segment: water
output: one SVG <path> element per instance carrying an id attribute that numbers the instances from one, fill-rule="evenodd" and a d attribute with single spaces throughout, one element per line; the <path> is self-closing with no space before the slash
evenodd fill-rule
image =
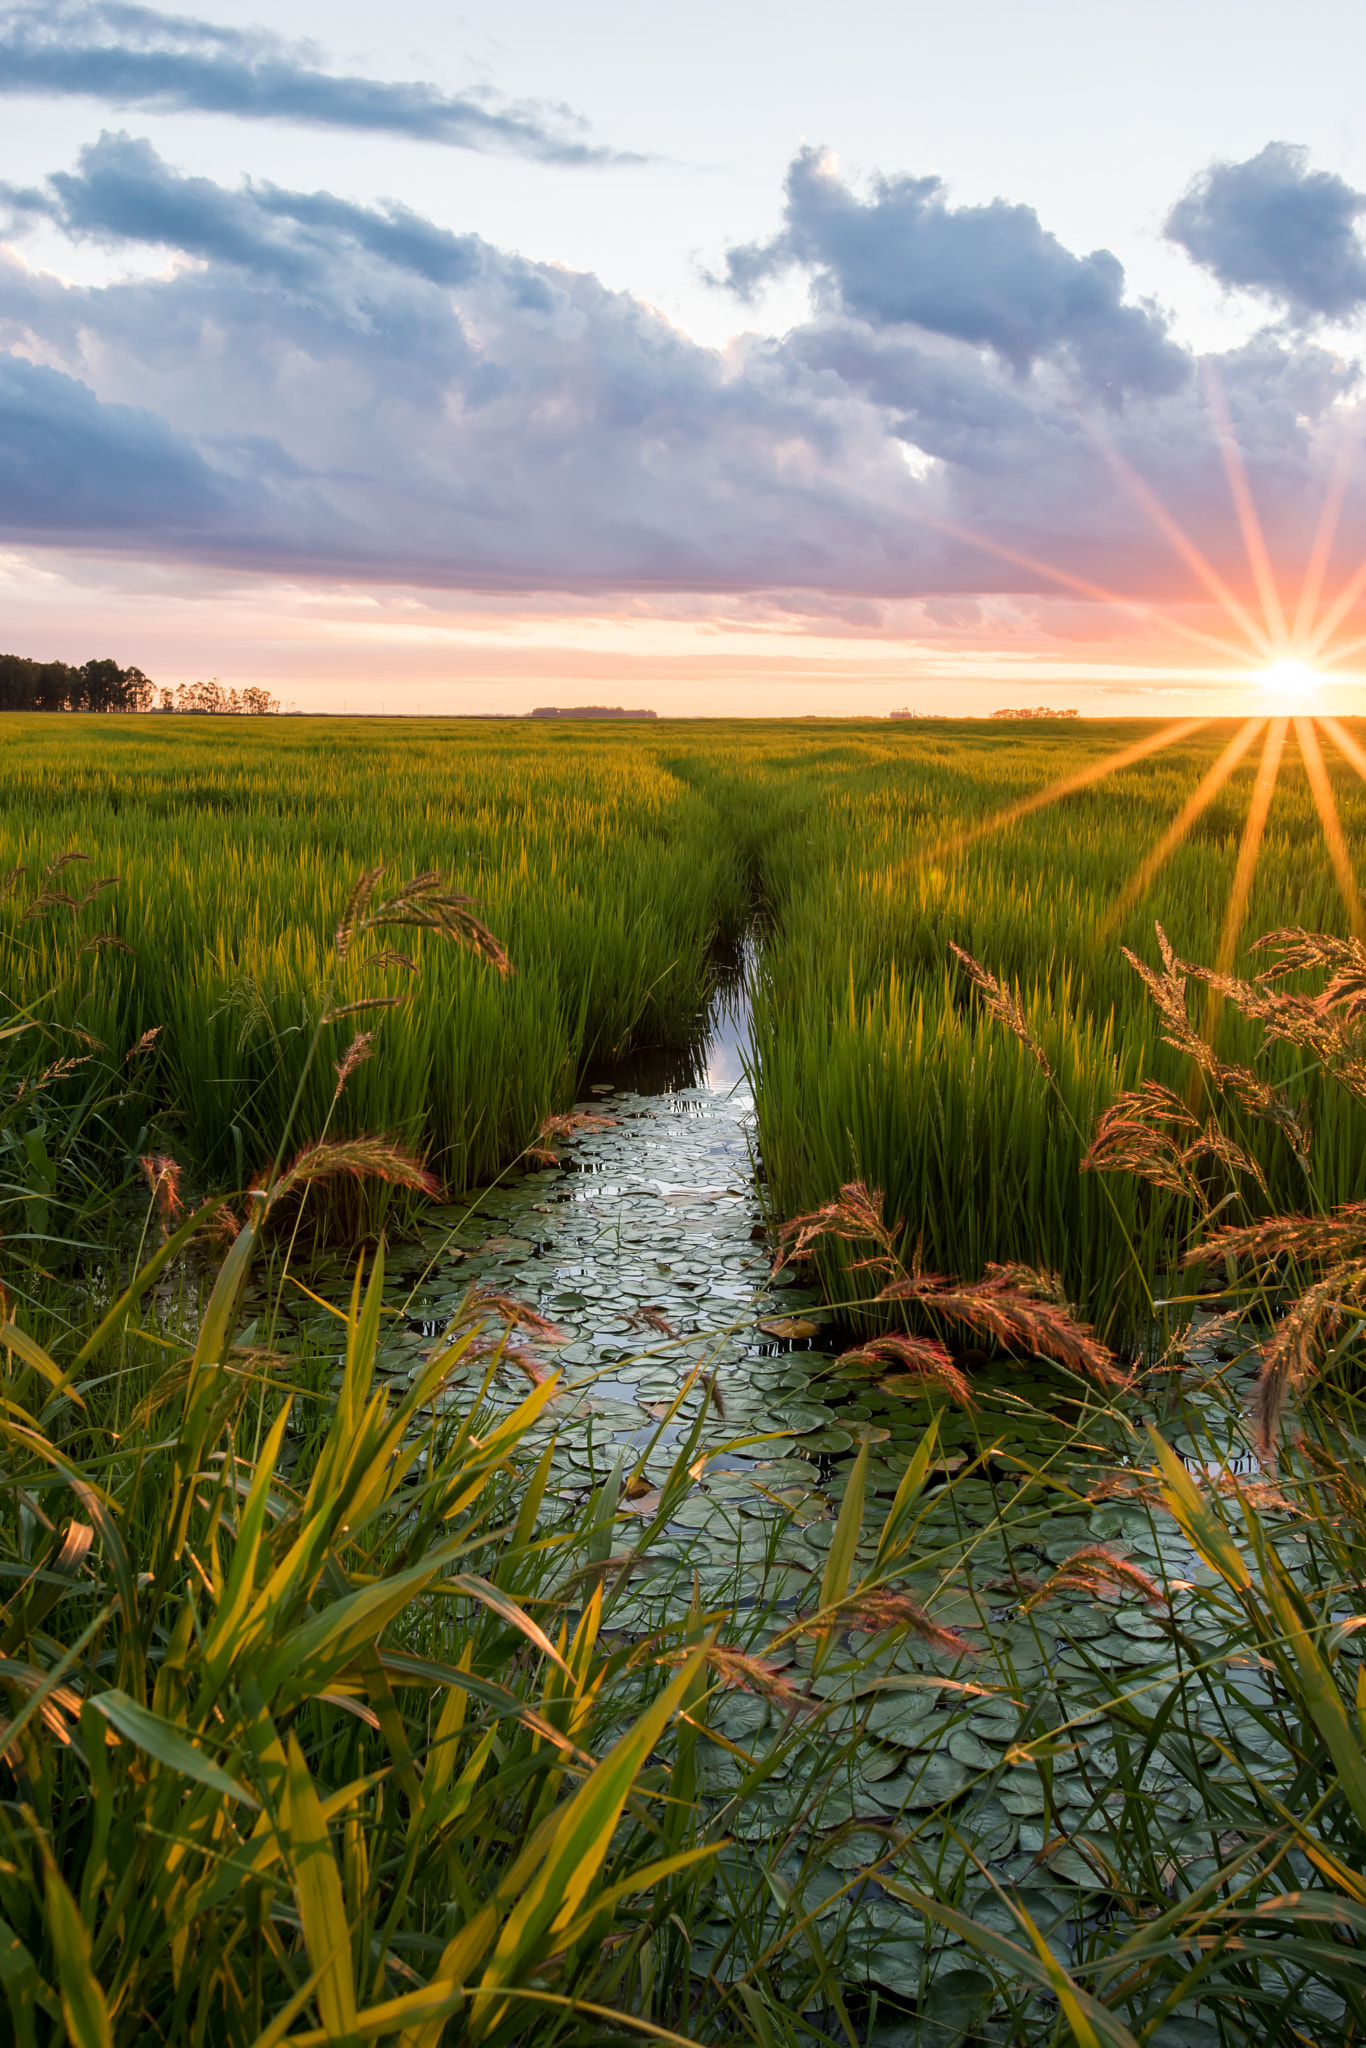
<path id="1" fill-rule="evenodd" d="M 705 1441 L 762 1483 L 798 1480 L 813 1494 L 811 1513 L 826 1514 L 821 1464 L 854 1441 L 807 1383 L 828 1355 L 801 1363 L 793 1354 L 819 1352 L 829 1322 L 816 1295 L 792 1270 L 775 1274 L 754 1181 L 754 1104 L 744 1061 L 749 1026 L 743 972 L 732 975 L 713 1001 L 696 1046 L 679 1051 L 647 1049 L 613 1070 L 591 1071 L 578 1110 L 603 1119 L 606 1127 L 580 1131 L 560 1148 L 560 1163 L 448 1211 L 452 1241 L 409 1300 L 411 1337 L 431 1337 L 469 1284 L 512 1295 L 552 1323 L 563 1341 L 545 1342 L 518 1332 L 509 1342 L 537 1369 L 557 1367 L 581 1390 L 552 1417 L 571 1473 L 621 1452 L 635 1458 L 656 1433 L 660 1413 L 697 1369 L 718 1388 Z M 659 1477 L 704 1397 L 700 1386 L 662 1438 L 648 1469 Z M 515 1367 L 503 1375 L 509 1400 L 526 1386 Z M 806 1334 L 779 1336 L 761 1326 L 777 1319 Z M 781 1444 L 737 1442 L 776 1432 Z"/>
<path id="2" fill-rule="evenodd" d="M 559 1163 L 433 1215 L 423 1252 L 397 1251 L 392 1272 L 412 1287 L 407 1324 L 385 1338 L 384 1366 L 397 1377 L 412 1371 L 471 1284 L 511 1296 L 553 1323 L 559 1342 L 517 1331 L 508 1343 L 534 1374 L 558 1368 L 566 1384 L 530 1436 L 530 1452 L 554 1440 L 550 1502 L 580 1502 L 617 1462 L 639 1482 L 625 1509 L 653 1519 L 660 1485 L 694 1423 L 702 1430 L 692 1490 L 636 1562 L 628 1591 L 612 1601 L 610 1627 L 641 1635 L 679 1617 L 697 1588 L 705 1605 L 754 1624 L 760 1649 L 798 1614 L 816 1609 L 829 1545 L 858 1440 L 868 1438 L 867 1509 L 854 1577 L 870 1568 L 877 1529 L 932 1413 L 939 1412 L 940 1460 L 925 1501 L 915 1560 L 896 1582 L 972 1647 L 956 1660 L 908 1636 L 881 1650 L 871 1636 L 855 1638 L 882 1695 L 875 1729 L 846 1752 L 831 1722 L 831 1774 L 798 1814 L 777 1782 L 725 1821 L 737 1843 L 829 1836 L 822 1852 L 841 1871 L 883 1851 L 885 1833 L 952 1801 L 955 1834 L 999 1883 L 1028 1884 L 1044 1923 L 1069 1940 L 1107 1896 L 1093 1804 L 1114 1781 L 1104 1731 L 1070 1743 L 1049 1768 L 1064 1832 L 1046 1819 L 1037 1774 L 1005 1753 L 1031 1703 L 1051 1719 L 1117 1682 L 1151 1712 L 1175 1677 L 1171 1631 L 1132 1595 L 1102 1601 L 1076 1590 L 1023 1617 L 1015 1572 L 1046 1574 L 1082 1547 L 1103 1541 L 1173 1590 L 1174 1612 L 1196 1642 L 1207 1632 L 1198 1588 L 1211 1578 L 1169 1520 L 1152 1512 L 1137 1486 L 1147 1452 L 1136 1427 L 1156 1410 L 1135 1398 L 1132 1433 L 1064 1376 L 1037 1360 L 977 1368 L 974 1411 L 894 1399 L 839 1359 L 848 1342 L 799 1271 L 774 1271 L 754 1177 L 754 1102 L 744 1067 L 747 1021 L 742 975 L 720 992 L 692 1049 L 640 1053 L 622 1067 L 588 1074 L 580 1108 L 612 1120 L 565 1143 Z M 850 1923 L 848 1956 L 893 1988 L 917 1974 L 920 1937 L 870 1881 L 867 1922 Z M 1197 1801 L 1177 1768 L 1156 1756 L 1146 1782 L 1174 1856 L 1203 1854 Z M 703 1745 L 700 1782 L 724 1802 L 734 1759 Z M 1244 1673 L 1230 1670 L 1217 1720 L 1247 1729 Z M 1021 1475 L 1052 1467 L 1064 1485 L 1027 1508 L 1015 1502 Z M 528 1389 L 515 1357 L 500 1368 L 492 1398 L 509 1409 Z M 1218 1470 L 1238 1470 L 1247 1450 L 1230 1428 Z M 763 1704 L 748 1699 L 743 1741 L 758 1748 Z M 477 1366 L 444 1397 L 463 1408 L 480 1374 Z M 1193 1462 L 1209 1447 L 1177 1435 L 1177 1448 Z M 714 1376 L 726 1412 L 716 1412 L 703 1383 Z M 867 1841 L 847 1830 L 859 1821 L 885 1832 Z M 629 1526 L 617 1528 L 614 1551 L 632 1548 Z M 694 1389 L 665 1422 L 690 1374 Z"/>

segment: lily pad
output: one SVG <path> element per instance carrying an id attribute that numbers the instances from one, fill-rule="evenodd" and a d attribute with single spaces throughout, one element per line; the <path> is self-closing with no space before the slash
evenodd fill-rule
<path id="1" fill-rule="evenodd" d="M 783 1429 L 795 1435 L 803 1435 L 809 1431 L 834 1425 L 835 1417 L 832 1411 L 823 1404 L 789 1400 L 775 1400 L 772 1405 L 774 1417 Z"/>
<path id="2" fill-rule="evenodd" d="M 993 1771 L 1002 1761 L 1002 1751 L 989 1747 L 967 1727 L 955 1728 L 949 1738 L 948 1744 L 949 1754 L 975 1772 Z"/>
<path id="3" fill-rule="evenodd" d="M 933 1717 L 938 1693 L 928 1688 L 909 1692 L 903 1691 L 880 1694 L 868 1709 L 867 1724 L 868 1732 L 886 1741 L 904 1743 L 917 1740 Z"/>
<path id="4" fill-rule="evenodd" d="M 889 1780 L 878 1787 L 879 1801 L 890 1787 L 904 1782 L 907 1787 L 903 1803 L 907 1810 L 924 1811 L 957 1797 L 967 1783 L 969 1774 L 967 1768 L 955 1758 L 941 1752 L 929 1756 L 902 1780 Z"/>
<path id="5" fill-rule="evenodd" d="M 757 1328 L 765 1335 L 779 1340 L 792 1341 L 811 1340 L 819 1334 L 820 1325 L 810 1318 L 797 1315 L 766 1317 L 757 1323 Z"/>

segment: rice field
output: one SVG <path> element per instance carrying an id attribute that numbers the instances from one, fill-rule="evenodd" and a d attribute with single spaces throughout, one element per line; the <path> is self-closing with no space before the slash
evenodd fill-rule
<path id="1" fill-rule="evenodd" d="M 774 1218 L 809 1209 L 855 1178 L 885 1192 L 887 1216 L 934 1271 L 977 1276 L 989 1260 L 1048 1267 L 1105 1334 L 1134 1339 L 1184 1223 L 1178 1199 L 1078 1170 L 1098 1116 L 1121 1091 L 1184 1073 L 1122 948 L 1156 964 L 1155 918 L 1185 959 L 1215 960 L 1260 751 L 1252 746 L 1167 862 L 1136 892 L 1134 878 L 1238 728 L 1216 724 L 975 838 L 975 827 L 1157 733 L 1127 722 L 1003 732 L 999 726 L 668 725 L 623 729 L 431 722 L 13 719 L 0 730 L 0 873 L 22 867 L 0 912 L 11 1000 L 38 1004 L 53 1054 L 73 1052 L 73 1028 L 99 1041 L 54 1099 L 75 1103 L 103 1057 L 120 1084 L 99 1115 L 109 1157 L 171 1152 L 199 1186 L 244 1185 L 267 1159 L 290 1104 L 296 1047 L 323 1009 L 382 1000 L 327 1027 L 298 1112 L 297 1137 L 382 1130 L 414 1150 L 452 1193 L 488 1181 L 575 1099 L 584 1073 L 642 1043 L 687 1039 L 706 994 L 716 942 L 758 932 L 754 1028 L 760 1148 Z M 446 871 L 505 945 L 516 972 L 504 981 L 419 931 L 342 969 L 325 995 L 331 935 L 356 876 L 387 860 L 393 882 L 431 868 Z M 1284 924 L 1344 931 L 1347 914 L 1299 753 L 1286 749 L 1240 931 L 1245 941 Z M 1266 1173 L 1270 1206 L 1353 1199 L 1366 1191 L 1366 1119 L 1348 1104 L 1327 1115 L 1310 1074 L 1311 1178 L 1264 1125 L 1240 1133 Z M 1017 991 L 1052 1075 L 977 1002 L 954 943 Z M 1347 844 L 1366 839 L 1366 785 L 1329 748 L 1328 765 Z M 333 1104 L 332 1070 L 359 1029 L 374 1030 L 374 1050 Z M 851 1300 L 837 1254 L 821 1250 L 825 1283 Z M 1231 1015 L 1219 1041 L 1231 1058 L 1251 1040 Z M 45 884 L 44 871 L 73 851 L 88 856 Z"/>
<path id="2" fill-rule="evenodd" d="M 1145 755 L 1135 728 L 658 727 L 635 730 L 10 720 L 0 727 L 7 1014 L 0 1022 L 5 1397 L 0 1964 L 15 2043 L 127 2048 L 149 2036 L 234 2048 L 329 2042 L 574 2044 L 624 2038 L 846 2048 L 1334 2048 L 1363 2034 L 1360 1590 L 1366 1565 L 1358 1342 L 1366 1279 L 1359 1202 L 1366 1093 L 1347 981 L 1315 1005 L 1358 908 L 1293 743 L 1281 764 L 1255 869 L 1246 856 L 1260 750 L 1250 746 L 1162 866 L 1150 860 L 1236 736 L 1211 726 Z M 1291 923 L 1324 934 L 1294 977 L 1296 1031 L 1262 1048 L 1253 998 L 1137 976 L 1120 944 L 1159 967 L 1154 917 L 1184 959 L 1245 967 L 1254 934 Z M 688 1089 L 700 1009 L 748 933 L 748 1086 Z M 1137 1146 L 1115 1100 L 1153 1080 L 1190 1160 Z M 1366 833 L 1360 784 L 1327 753 L 1344 846 Z M 672 1094 L 639 1079 L 656 1044 L 674 1046 Z M 1079 1170 L 1107 1109 L 1115 1172 Z M 1179 1254 L 1224 1227 L 1235 1233 L 1193 1278 Z M 1223 1057 L 1192 1058 L 1185 998 Z"/>

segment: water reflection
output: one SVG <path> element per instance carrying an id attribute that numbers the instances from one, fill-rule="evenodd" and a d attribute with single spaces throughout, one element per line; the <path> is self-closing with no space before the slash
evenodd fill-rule
<path id="1" fill-rule="evenodd" d="M 641 1045 L 617 1059 L 599 1058 L 589 1063 L 583 1085 L 587 1093 L 612 1091 L 649 1098 L 676 1097 L 673 1108 L 686 1115 L 697 1091 L 744 1098 L 746 1107 L 751 1093 L 744 1068 L 749 1049 L 750 1015 L 749 987 L 754 955 L 754 942 L 747 938 L 737 945 L 715 949 L 712 959 L 712 987 L 707 1003 L 697 1017 L 695 1036 L 685 1045 Z"/>

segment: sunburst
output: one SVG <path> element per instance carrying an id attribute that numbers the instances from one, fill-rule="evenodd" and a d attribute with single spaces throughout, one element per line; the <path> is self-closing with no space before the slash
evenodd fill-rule
<path id="1" fill-rule="evenodd" d="M 1247 472 L 1218 377 L 1210 368 L 1204 382 L 1260 616 L 1240 598 L 1159 498 L 1099 427 L 1088 423 L 1114 474 L 1224 614 L 1236 638 L 1222 638 L 1150 602 L 1123 596 L 1086 578 L 945 520 L 928 516 L 926 523 L 1074 592 L 1140 617 L 1235 662 L 1262 704 L 1231 740 L 1121 890 L 1100 928 L 1099 937 L 1110 935 L 1149 887 L 1258 739 L 1262 744 L 1219 938 L 1215 965 L 1226 974 L 1235 963 L 1291 721 L 1350 930 L 1366 939 L 1360 893 L 1319 740 L 1321 728 L 1347 763 L 1366 781 L 1366 752 L 1337 719 L 1319 712 L 1320 690 L 1337 665 L 1365 646 L 1366 637 L 1335 644 L 1335 635 L 1366 588 L 1365 561 L 1325 603 L 1324 587 L 1356 444 L 1345 443 L 1331 474 L 1292 617 L 1277 583 Z M 1187 719 L 1089 765 L 923 849 L 910 866 L 929 864 L 1183 740 L 1209 722 Z M 1212 990 L 1204 1022 L 1209 1035 L 1218 1025 L 1220 1004 Z"/>

